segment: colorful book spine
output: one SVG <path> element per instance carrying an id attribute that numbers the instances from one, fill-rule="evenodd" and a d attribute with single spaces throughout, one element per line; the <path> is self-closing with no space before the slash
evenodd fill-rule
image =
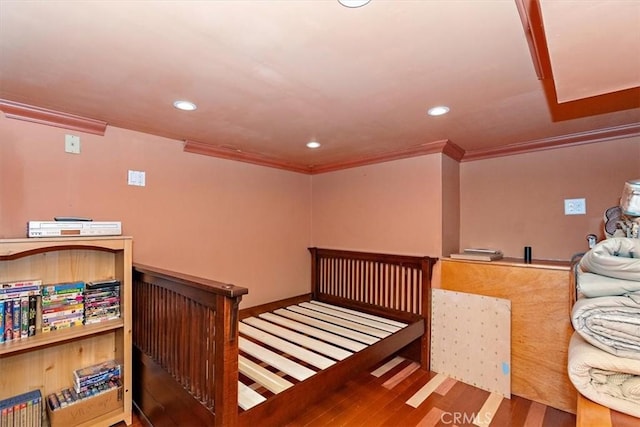
<path id="1" fill-rule="evenodd" d="M 80 291 L 81 293 L 84 289 L 84 282 L 73 282 L 71 283 L 65 283 L 46 285 L 42 287 L 42 291 L 43 295 L 72 293 Z"/>
<path id="2" fill-rule="evenodd" d="M 84 307 L 84 305 L 74 300 L 72 304 L 48 305 L 42 309 L 42 314 L 45 315 L 60 313 L 65 311 L 76 310 L 82 310 Z"/>
<path id="3" fill-rule="evenodd" d="M 107 288 L 118 287 L 122 284 L 119 280 L 113 279 L 107 279 L 109 280 L 95 281 L 87 282 L 86 285 L 86 289 L 96 289 Z"/>
<path id="4" fill-rule="evenodd" d="M 0 425 L 4 427 L 29 426 L 40 427 L 42 424 L 42 396 L 40 390 L 35 390 L 8 398 L 0 401 Z"/>
<path id="5" fill-rule="evenodd" d="M 0 343 L 4 343 L 5 339 L 5 333 L 4 335 L 5 327 L 5 314 L 4 316 L 5 311 L 5 307 L 4 303 L 0 301 Z"/>
<path id="6" fill-rule="evenodd" d="M 21 321 L 20 326 L 21 324 L 20 332 L 23 339 L 28 337 L 29 325 L 29 297 L 24 297 L 20 299 L 20 311 Z"/>
<path id="7" fill-rule="evenodd" d="M 42 314 L 42 318 L 43 322 L 51 320 L 61 320 L 68 317 L 82 316 L 83 312 L 83 308 L 75 308 L 73 309 L 63 310 L 52 312 Z"/>
<path id="8" fill-rule="evenodd" d="M 0 283 L 0 288 L 4 289 L 5 288 L 20 288 L 25 287 L 38 286 L 38 287 L 42 285 L 42 281 L 40 280 L 26 280 L 22 281 L 16 281 L 12 282 Z"/>
<path id="9" fill-rule="evenodd" d="M 37 306 L 37 296 L 29 296 L 29 303 L 28 326 L 28 336 L 32 336 L 36 335 L 36 328 Z"/>
<path id="10" fill-rule="evenodd" d="M 20 299 L 14 299 L 13 302 L 13 339 L 21 339 L 21 304 Z"/>
<path id="11" fill-rule="evenodd" d="M 25 287 L 21 288 L 0 288 L 0 299 L 4 300 L 9 299 L 19 298 L 31 295 L 38 295 L 41 291 L 40 287 Z"/>
<path id="12" fill-rule="evenodd" d="M 4 333 L 5 341 L 9 341 L 13 340 L 13 300 L 9 300 L 4 302 L 5 312 L 5 329 Z"/>

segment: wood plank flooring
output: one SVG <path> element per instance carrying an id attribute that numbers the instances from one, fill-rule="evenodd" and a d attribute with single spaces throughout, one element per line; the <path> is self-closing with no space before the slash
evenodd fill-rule
<path id="1" fill-rule="evenodd" d="M 519 427 L 574 427 L 577 419 L 574 415 L 516 396 L 506 399 L 453 379 L 419 369 L 415 363 L 404 359 L 389 358 L 347 382 L 324 400 L 306 408 L 283 427 L 373 427 L 378 426 L 401 427 L 456 427 L 468 426 Z M 132 427 L 147 427 L 145 419 L 134 412 L 134 422 Z M 124 423 L 119 423 L 116 427 L 125 427 Z"/>
<path id="2" fill-rule="evenodd" d="M 387 359 L 348 382 L 325 400 L 307 408 L 289 423 L 286 427 L 319 426 L 373 427 L 378 426 L 408 427 L 459 426 L 562 427 L 575 426 L 576 419 L 574 415 L 516 396 L 507 399 L 437 374 L 414 368 L 414 363 L 407 360 Z"/>

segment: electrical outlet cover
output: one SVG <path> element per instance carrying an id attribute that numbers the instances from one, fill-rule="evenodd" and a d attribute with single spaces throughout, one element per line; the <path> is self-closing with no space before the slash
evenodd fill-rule
<path id="1" fill-rule="evenodd" d="M 79 154 L 80 152 L 80 138 L 81 137 L 73 135 L 67 134 L 65 136 L 65 152 L 75 154 Z"/>
<path id="2" fill-rule="evenodd" d="M 586 200 L 583 198 L 576 199 L 565 199 L 564 202 L 565 215 L 582 215 L 586 214 Z"/>

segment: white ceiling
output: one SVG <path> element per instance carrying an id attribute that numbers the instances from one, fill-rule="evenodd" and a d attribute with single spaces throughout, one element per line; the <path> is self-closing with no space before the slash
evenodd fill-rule
<path id="1" fill-rule="evenodd" d="M 576 136 L 623 128 L 623 133 L 640 134 L 640 97 L 633 102 L 638 92 L 627 92 L 626 103 L 609 97 L 604 112 L 583 107 L 578 103 L 563 105 L 549 97 L 548 82 L 538 79 L 517 4 L 537 5 L 529 0 L 393 0 L 373 0 L 364 7 L 349 10 L 333 0 L 141 1 L 24 1 L 0 0 L 0 99 L 27 104 L 104 121 L 110 125 L 203 144 L 303 168 L 322 167 L 409 150 L 446 139 L 469 153 L 551 141 L 576 142 Z M 541 0 L 542 17 L 555 32 L 547 35 L 552 67 L 569 84 L 592 68 L 571 57 L 568 52 L 612 52 L 605 44 L 618 46 L 606 67 L 598 66 L 600 76 L 617 67 L 626 68 L 620 90 L 640 86 L 640 1 L 577 2 L 570 11 L 558 0 Z M 611 92 L 610 82 L 602 83 L 588 74 L 578 89 L 563 84 L 559 86 L 568 100 Z M 199 105 L 195 112 L 182 112 L 171 107 L 175 99 L 188 99 Z M 427 117 L 427 108 L 444 103 L 452 109 L 445 117 Z M 553 111 L 570 106 L 572 119 L 564 120 Z M 594 26 L 593 20 L 606 15 L 608 9 L 620 12 Z M 321 148 L 309 151 L 304 144 L 312 139 L 323 143 Z M 579 5 L 599 5 L 598 11 Z"/>

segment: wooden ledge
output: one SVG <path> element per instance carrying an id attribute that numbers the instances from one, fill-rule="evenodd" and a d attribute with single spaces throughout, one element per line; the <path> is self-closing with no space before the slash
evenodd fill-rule
<path id="1" fill-rule="evenodd" d="M 630 415 L 624 414 L 594 402 L 583 396 L 578 392 L 576 420 L 576 427 L 631 427 L 640 425 L 640 419 Z"/>

